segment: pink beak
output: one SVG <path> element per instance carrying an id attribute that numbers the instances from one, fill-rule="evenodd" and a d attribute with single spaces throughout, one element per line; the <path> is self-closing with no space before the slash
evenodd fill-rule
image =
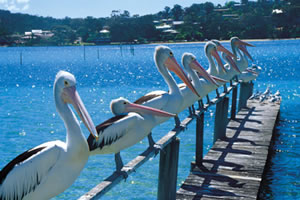
<path id="1" fill-rule="evenodd" d="M 150 107 L 137 104 L 133 103 L 131 103 L 127 105 L 126 112 L 130 112 L 143 113 L 157 116 L 166 117 L 174 117 L 177 115 L 167 112 L 157 109 Z"/>
<path id="2" fill-rule="evenodd" d="M 65 102 L 72 104 L 79 116 L 89 131 L 93 136 L 97 141 L 98 139 L 98 135 L 93 122 L 82 101 L 79 95 L 76 90 L 76 88 L 75 86 L 71 86 L 63 89 L 62 97 Z"/>
<path id="3" fill-rule="evenodd" d="M 169 70 L 174 72 L 186 85 L 190 89 L 191 89 L 193 93 L 195 93 L 199 98 L 200 96 L 185 73 L 182 69 L 177 62 L 174 57 L 169 57 L 165 62 L 165 64 Z"/>
<path id="4" fill-rule="evenodd" d="M 224 79 L 222 79 L 218 77 L 211 75 L 211 76 L 215 81 L 219 81 L 219 82 L 223 83 L 230 82 Z"/>
<path id="5" fill-rule="evenodd" d="M 218 51 L 213 50 L 212 52 L 212 56 L 214 56 L 219 66 L 220 66 L 224 73 L 228 73 L 227 72 L 225 68 L 219 55 L 217 52 Z"/>
<path id="6" fill-rule="evenodd" d="M 204 78 L 211 83 L 217 86 L 219 86 L 215 80 L 213 79 L 211 75 L 207 73 L 207 72 L 200 64 L 200 63 L 195 60 L 190 63 L 190 67 L 194 70 L 195 70 Z"/>
<path id="7" fill-rule="evenodd" d="M 244 52 L 247 57 L 253 61 L 253 58 L 252 57 L 247 50 L 246 46 L 254 47 L 255 46 L 249 43 L 245 42 L 244 42 L 240 40 L 237 41 L 238 47 L 239 49 Z"/>
<path id="8" fill-rule="evenodd" d="M 230 56 L 226 55 L 226 57 L 228 61 L 233 68 L 234 69 L 238 72 L 241 73 L 241 72 L 236 64 Z"/>
<path id="9" fill-rule="evenodd" d="M 218 45 L 217 48 L 217 50 L 225 53 L 225 54 L 234 58 L 237 58 L 236 55 L 235 55 L 228 50 L 223 46 L 222 45 Z"/>

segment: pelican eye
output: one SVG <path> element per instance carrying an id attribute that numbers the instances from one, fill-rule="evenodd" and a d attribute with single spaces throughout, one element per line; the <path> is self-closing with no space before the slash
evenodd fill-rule
<path id="1" fill-rule="evenodd" d="M 64 83 L 65 86 L 68 86 L 69 85 L 68 81 L 65 80 Z"/>
<path id="2" fill-rule="evenodd" d="M 124 105 L 128 103 L 127 102 L 123 102 Z"/>
<path id="3" fill-rule="evenodd" d="M 168 53 L 171 55 L 169 56 L 173 56 L 173 53 L 172 52 Z"/>

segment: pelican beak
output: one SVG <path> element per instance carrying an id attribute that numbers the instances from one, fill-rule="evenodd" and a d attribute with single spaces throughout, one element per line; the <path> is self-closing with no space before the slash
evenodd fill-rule
<path id="1" fill-rule="evenodd" d="M 244 42 L 240 40 L 236 41 L 237 44 L 239 49 L 244 52 L 247 57 L 252 61 L 253 61 L 253 59 L 249 52 L 248 51 L 246 47 L 247 46 L 253 47 L 255 46 L 249 43 L 245 42 Z"/>
<path id="2" fill-rule="evenodd" d="M 218 77 L 211 75 L 212 78 L 216 81 L 221 82 L 221 84 L 229 82 L 228 80 L 222 79 Z"/>
<path id="3" fill-rule="evenodd" d="M 222 45 L 218 45 L 217 48 L 217 50 L 223 52 L 227 55 L 232 57 L 236 59 L 238 57 L 232 53 L 223 46 Z"/>
<path id="4" fill-rule="evenodd" d="M 126 108 L 126 112 L 130 112 L 143 113 L 147 114 L 152 115 L 163 117 L 174 117 L 177 115 L 167 112 L 157 109 L 150 107 L 137 104 L 133 103 L 130 103 Z"/>
<path id="5" fill-rule="evenodd" d="M 252 73 L 255 75 L 258 75 L 258 73 L 250 69 L 246 69 L 245 71 Z"/>
<path id="6" fill-rule="evenodd" d="M 220 57 L 216 50 L 213 50 L 212 52 L 212 56 L 214 56 L 219 66 L 220 66 L 224 73 L 227 73 L 227 71 L 224 66 Z"/>
<path id="7" fill-rule="evenodd" d="M 226 57 L 228 61 L 233 68 L 235 70 L 240 73 L 241 73 L 241 72 L 236 64 L 230 56 L 226 55 Z"/>
<path id="8" fill-rule="evenodd" d="M 255 46 L 249 43 L 245 42 L 241 40 L 238 40 L 238 43 L 241 45 L 253 47 L 255 47 Z"/>
<path id="9" fill-rule="evenodd" d="M 210 74 L 208 74 L 206 70 L 201 66 L 199 62 L 196 61 L 198 60 L 195 60 L 190 63 L 190 67 L 194 70 L 195 70 L 204 78 L 211 83 L 217 86 L 219 86 L 216 81 L 212 78 Z"/>
<path id="10" fill-rule="evenodd" d="M 82 101 L 77 91 L 75 86 L 71 86 L 63 89 L 62 97 L 65 103 L 69 103 L 72 104 L 79 116 L 89 131 L 97 141 L 98 139 L 98 135 L 93 122 Z"/>
<path id="11" fill-rule="evenodd" d="M 164 63 L 169 70 L 174 72 L 186 85 L 189 89 L 191 89 L 193 93 L 195 93 L 199 98 L 200 96 L 185 73 L 182 69 L 177 62 L 174 57 L 169 57 Z"/>

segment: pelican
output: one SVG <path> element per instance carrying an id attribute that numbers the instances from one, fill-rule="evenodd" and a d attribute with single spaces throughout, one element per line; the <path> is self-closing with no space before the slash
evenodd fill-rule
<path id="1" fill-rule="evenodd" d="M 223 59 L 226 63 L 224 66 L 226 70 L 226 74 L 220 76 L 224 79 L 228 81 L 229 81 L 236 75 L 241 73 L 241 72 L 236 64 L 233 60 L 232 58 L 236 58 L 237 57 L 228 50 L 217 40 L 212 40 L 213 43 L 217 46 L 217 50 L 220 51 L 221 51 L 221 55 Z"/>
<path id="2" fill-rule="evenodd" d="M 236 37 L 232 37 L 231 40 L 231 44 L 232 50 L 235 56 L 239 55 L 239 58 L 236 57 L 235 60 L 236 65 L 237 65 L 242 72 L 238 77 L 238 79 L 242 82 L 248 82 L 252 80 L 256 79 L 259 74 L 261 70 L 261 68 L 259 67 L 255 68 L 257 67 L 249 68 L 248 65 L 248 61 L 247 57 L 251 60 L 253 61 L 253 59 L 251 55 L 249 53 L 246 48 L 246 46 L 254 47 L 254 45 L 248 43 L 240 40 L 240 39 Z"/>
<path id="3" fill-rule="evenodd" d="M 231 41 L 231 45 L 232 51 L 235 56 L 234 60 L 240 71 L 242 71 L 242 72 L 248 68 L 248 61 L 247 57 L 251 60 L 253 61 L 253 59 L 251 55 L 249 53 L 246 48 L 246 46 L 254 47 L 254 45 L 248 43 L 240 40 L 238 37 L 233 37 L 229 40 Z"/>
<path id="4" fill-rule="evenodd" d="M 73 75 L 64 71 L 60 71 L 56 76 L 54 84 L 54 96 L 56 108 L 66 127 L 67 131 L 66 142 L 58 141 L 53 141 L 44 143 L 21 154 L 14 159 L 3 168 L 0 173 L 0 200 L 7 200 L 17 199 L 28 200 L 38 200 L 49 199 L 61 193 L 71 185 L 79 175 L 88 160 L 89 154 L 89 149 L 88 144 L 81 130 L 79 121 L 76 119 L 75 115 L 68 104 L 72 104 L 75 109 L 89 131 L 96 139 L 98 137 L 93 123 L 89 115 L 76 90 L 76 81 Z"/>
<path id="5" fill-rule="evenodd" d="M 212 76 L 210 76 L 207 72 L 199 63 L 194 55 L 190 53 L 184 53 L 182 57 L 182 64 L 184 67 L 195 88 L 200 96 L 203 97 L 207 95 L 210 91 L 209 91 L 212 84 L 214 88 L 219 86 Z M 183 110 L 187 107 L 190 106 L 196 101 L 200 99 L 198 96 L 193 93 L 192 93 L 190 89 L 186 87 L 184 83 L 180 84 L 179 83 L 179 88 L 181 88 L 181 92 L 185 98 L 184 97 L 184 101 L 181 106 L 181 110 Z"/>
<path id="6" fill-rule="evenodd" d="M 176 114 L 178 114 L 181 110 L 181 106 L 184 101 L 184 97 L 174 79 L 170 73 L 169 70 L 174 72 L 184 82 L 188 88 L 200 98 L 200 96 L 184 72 L 175 59 L 171 49 L 165 46 L 158 46 L 155 50 L 154 57 L 155 63 L 159 71 L 163 77 L 169 88 L 169 92 L 161 91 L 154 91 L 147 94 L 135 101 L 135 103 L 144 105 L 162 110 Z M 156 117 L 156 124 L 161 124 L 169 118 Z"/>
<path id="7" fill-rule="evenodd" d="M 217 52 L 217 47 L 213 42 L 209 41 L 210 42 L 207 42 L 204 48 L 205 52 L 205 54 L 209 62 L 209 67 L 207 71 L 211 76 L 214 76 L 218 78 L 219 79 L 214 79 L 218 82 L 217 83 L 222 85 L 226 83 L 228 81 L 223 79 L 222 80 L 222 76 L 225 76 L 227 72 L 227 71 L 224 66 L 218 53 Z M 208 88 L 207 89 L 209 92 L 216 89 L 218 88 L 214 85 L 210 84 Z M 217 67 L 213 59 L 213 57 L 215 58 L 218 64 Z"/>
<path id="8" fill-rule="evenodd" d="M 116 99 L 111 101 L 110 108 L 112 112 L 115 116 L 98 125 L 96 128 L 100 138 L 96 141 L 92 134 L 88 138 L 88 142 L 90 150 L 90 155 L 103 154 L 110 154 L 115 153 L 116 171 L 120 173 L 123 166 L 122 160 L 120 156 L 120 151 L 133 145 L 140 141 L 151 132 L 152 128 L 156 125 L 155 121 L 154 116 L 159 116 L 167 118 L 176 116 L 173 114 L 149 107 L 144 106 L 129 102 L 127 99 L 120 97 L 122 98 Z M 154 142 L 149 145 L 153 146 Z"/>

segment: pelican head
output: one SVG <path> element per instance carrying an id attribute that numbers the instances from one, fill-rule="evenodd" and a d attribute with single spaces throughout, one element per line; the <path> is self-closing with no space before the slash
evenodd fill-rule
<path id="1" fill-rule="evenodd" d="M 70 73 L 65 71 L 60 71 L 56 76 L 56 78 L 54 84 L 54 95 L 57 107 L 58 112 L 62 113 L 63 112 L 60 106 L 60 105 L 65 106 L 67 106 L 67 104 L 71 104 L 74 108 L 85 125 L 89 131 L 96 139 L 98 138 L 96 129 L 93 122 L 82 101 L 76 89 L 76 80 L 74 76 Z"/>
<path id="2" fill-rule="evenodd" d="M 173 71 L 192 91 L 194 93 L 198 96 L 200 97 L 196 90 L 189 79 L 185 73 L 179 65 L 174 56 L 173 53 L 169 47 L 163 46 L 159 46 L 155 48 L 154 59 L 159 71 L 164 75 L 162 76 L 166 76 L 170 73 L 167 70 Z"/>
<path id="3" fill-rule="evenodd" d="M 217 47 L 217 51 L 219 51 L 225 53 L 225 54 L 234 58 L 237 58 L 235 57 L 237 56 L 232 53 L 227 49 L 217 40 L 211 40 L 216 46 Z"/>
<path id="4" fill-rule="evenodd" d="M 185 69 L 189 74 L 193 73 L 192 70 L 194 70 L 205 79 L 211 83 L 217 86 L 220 86 L 217 83 L 207 72 L 200 64 L 196 59 L 196 57 L 191 53 L 184 53 L 182 57 L 182 63 Z"/>
<path id="5" fill-rule="evenodd" d="M 233 37 L 229 40 L 231 41 L 231 46 L 234 53 L 236 54 L 236 48 L 238 48 L 242 51 L 243 51 L 246 56 L 253 61 L 253 58 L 252 57 L 247 50 L 246 46 L 254 47 L 255 46 L 251 44 L 243 41 L 241 40 L 237 37 Z"/>
<path id="6" fill-rule="evenodd" d="M 211 55 L 215 58 L 219 66 L 220 66 L 224 73 L 228 73 L 227 72 L 218 53 L 217 52 L 217 48 L 216 44 L 212 43 L 214 42 L 208 41 L 210 42 L 207 42 L 204 48 L 205 49 L 205 53 L 207 57 Z"/>
<path id="7" fill-rule="evenodd" d="M 120 98 L 112 100 L 110 104 L 110 108 L 113 114 L 116 115 L 125 115 L 130 112 L 135 112 L 141 114 L 147 114 L 164 117 L 173 117 L 177 115 L 170 113 L 157 109 L 146 106 L 141 105 L 133 103 L 122 97 L 120 97 Z"/>

